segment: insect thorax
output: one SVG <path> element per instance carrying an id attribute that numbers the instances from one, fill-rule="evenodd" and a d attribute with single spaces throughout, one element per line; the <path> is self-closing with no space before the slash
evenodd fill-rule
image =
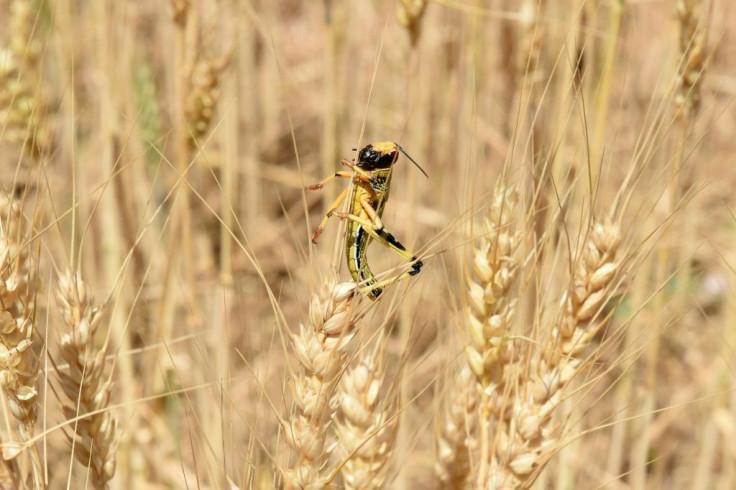
<path id="1" fill-rule="evenodd" d="M 375 175 L 371 177 L 371 186 L 374 191 L 378 194 L 385 194 L 389 188 L 390 182 L 390 175 Z"/>

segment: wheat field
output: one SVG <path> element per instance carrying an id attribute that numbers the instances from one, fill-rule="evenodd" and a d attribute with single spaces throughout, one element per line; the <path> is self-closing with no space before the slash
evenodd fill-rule
<path id="1" fill-rule="evenodd" d="M 736 489 L 736 185 L 736 6 L 726 0 L 179 0 L 159 1 L 0 0 L 0 352 L 2 488 L 245 488 Z M 353 281 L 345 259 L 345 223 L 334 215 L 316 244 L 309 237 L 350 179 L 337 179 L 315 193 L 304 189 L 341 169 L 365 144 L 394 140 L 428 173 L 427 179 L 403 155 L 397 161 L 382 223 L 424 263 L 421 273 L 389 285 L 375 302 Z M 409 264 L 383 244 L 372 242 L 366 256 L 379 281 L 408 272 Z"/>

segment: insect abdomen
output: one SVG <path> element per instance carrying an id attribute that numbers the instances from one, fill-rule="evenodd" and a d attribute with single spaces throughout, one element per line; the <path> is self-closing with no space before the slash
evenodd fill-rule
<path id="1" fill-rule="evenodd" d="M 368 291 L 367 295 L 370 299 L 375 300 L 382 294 L 382 288 L 369 289 L 371 285 L 376 283 L 377 281 L 369 267 L 366 258 L 366 250 L 371 238 L 361 225 L 355 225 L 355 229 L 348 233 L 349 238 L 346 248 L 347 262 L 351 275 L 356 283 L 360 284 L 361 288 L 365 287 Z"/>

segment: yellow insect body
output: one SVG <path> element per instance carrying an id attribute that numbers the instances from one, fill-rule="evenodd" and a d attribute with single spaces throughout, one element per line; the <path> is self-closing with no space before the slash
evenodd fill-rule
<path id="1" fill-rule="evenodd" d="M 314 233 L 312 239 L 315 243 L 325 226 L 330 216 L 335 215 L 347 220 L 346 243 L 345 249 L 348 266 L 354 281 L 365 286 L 366 295 L 374 301 L 382 294 L 384 287 L 404 278 L 418 274 L 424 265 L 390 233 L 385 230 L 381 218 L 389 195 L 393 166 L 398 159 L 400 152 L 405 154 L 400 146 L 392 141 L 369 144 L 359 151 L 357 165 L 343 160 L 342 164 L 352 168 L 353 172 L 338 172 L 318 184 L 307 187 L 308 190 L 317 190 L 335 177 L 350 178 L 354 181 L 349 197 L 347 188 L 333 204 L 318 228 Z M 379 282 L 369 268 L 366 258 L 367 247 L 373 239 L 390 248 L 412 263 L 412 269 L 396 277 Z M 347 196 L 349 200 L 349 212 L 335 212 Z"/>

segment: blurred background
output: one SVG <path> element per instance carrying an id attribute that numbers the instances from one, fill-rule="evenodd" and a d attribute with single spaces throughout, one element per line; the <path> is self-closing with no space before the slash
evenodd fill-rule
<path id="1" fill-rule="evenodd" d="M 72 461 L 53 368 L 44 359 L 55 358 L 63 326 L 53 291 L 62 272 L 78 269 L 104 313 L 96 345 L 108 345 L 106 374 L 112 378 L 110 411 L 117 420 L 117 469 L 110 488 L 279 488 L 290 453 L 279 424 L 293 410 L 289 381 L 296 368 L 288 335 L 307 321 L 310 297 L 333 266 L 347 282 L 339 220 L 332 219 L 316 247 L 310 244 L 311 233 L 346 182 L 336 182 L 313 194 L 302 187 L 323 180 L 370 141 L 396 140 L 429 174 L 428 180 L 403 157 L 396 163 L 392 193 L 383 218 L 386 228 L 424 260 L 423 273 L 390 289 L 377 305 L 363 304 L 358 336 L 366 343 L 382 337 L 389 391 L 399 393 L 400 430 L 388 474 L 386 488 L 440 488 L 434 469 L 436 428 L 467 341 L 463 319 L 468 254 L 498 178 L 520 188 L 531 250 L 550 249 L 535 255 L 522 282 L 530 298 L 519 317 L 538 329 L 570 280 L 570 247 L 593 219 L 616 215 L 632 258 L 611 323 L 615 338 L 566 412 L 571 434 L 536 485 L 547 488 L 735 488 L 736 399 L 734 395 L 734 302 L 736 150 L 736 6 L 726 0 L 364 0 L 309 2 L 290 0 L 196 0 L 146 1 L 3 0 L 0 4 L 0 160 L 3 191 L 17 201 L 34 227 L 28 241 L 39 256 L 35 351 L 42 364 L 39 386 L 43 401 L 34 441 L 51 488 L 81 486 L 88 470 Z M 403 260 L 375 242 L 367 252 L 373 272 L 397 271 Z M 535 276 L 561 289 L 534 293 Z M 2 442 L 19 440 L 8 416 Z"/>

